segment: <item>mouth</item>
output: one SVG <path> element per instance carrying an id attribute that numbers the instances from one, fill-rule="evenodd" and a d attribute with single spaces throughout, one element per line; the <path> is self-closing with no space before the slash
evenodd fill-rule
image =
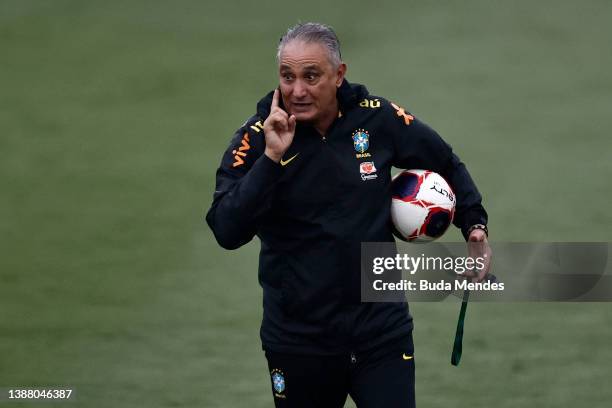
<path id="1" fill-rule="evenodd" d="M 311 108 L 312 104 L 312 103 L 297 102 L 293 102 L 292 105 L 293 110 L 296 112 L 303 112 L 307 111 Z"/>

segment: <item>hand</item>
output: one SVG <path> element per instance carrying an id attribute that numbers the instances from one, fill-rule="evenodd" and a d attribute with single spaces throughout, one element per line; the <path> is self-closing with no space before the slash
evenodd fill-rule
<path id="1" fill-rule="evenodd" d="M 280 92 L 277 88 L 274 92 L 270 114 L 264 122 L 264 129 L 266 145 L 264 154 L 274 161 L 278 163 L 293 141 L 296 125 L 296 117 L 293 115 L 289 116 L 284 110 L 279 107 Z"/>
<path id="2" fill-rule="evenodd" d="M 485 232 L 481 229 L 474 229 L 468 238 L 468 255 L 473 259 L 479 258 L 479 257 L 484 259 L 484 265 L 482 269 L 476 268 L 472 271 L 466 272 L 466 276 L 472 278 L 472 282 L 480 282 L 484 280 L 489 272 L 491 265 L 492 252 Z"/>

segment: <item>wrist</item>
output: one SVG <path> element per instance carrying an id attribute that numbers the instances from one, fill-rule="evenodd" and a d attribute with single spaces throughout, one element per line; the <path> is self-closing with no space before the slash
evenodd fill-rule
<path id="1" fill-rule="evenodd" d="M 488 231 L 488 227 L 484 224 L 473 224 L 467 231 L 467 236 L 469 237 L 474 230 L 482 230 L 488 238 L 489 234 Z"/>
<path id="2" fill-rule="evenodd" d="M 268 158 L 277 163 L 279 163 L 282 157 L 282 154 L 280 155 L 277 154 L 270 150 L 271 149 L 266 148 L 264 152 L 264 153 Z"/>

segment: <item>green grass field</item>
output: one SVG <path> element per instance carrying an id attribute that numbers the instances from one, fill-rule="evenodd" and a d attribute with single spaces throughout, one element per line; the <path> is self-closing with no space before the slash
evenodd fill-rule
<path id="1" fill-rule="evenodd" d="M 275 46 L 283 30 L 298 21 L 318 20 L 333 25 L 341 38 L 350 81 L 366 83 L 372 92 L 398 102 L 438 130 L 468 165 L 482 192 L 490 215 L 491 239 L 498 241 L 610 241 L 611 233 L 612 144 L 607 126 L 612 102 L 611 3 L 606 1 L 430 2 L 305 2 L 291 6 L 283 2 L 2 0 L 0 8 L 0 387 L 72 386 L 76 391 L 76 403 L 56 406 L 115 407 L 270 407 L 272 402 L 266 363 L 260 348 L 261 293 L 256 276 L 258 241 L 232 253 L 219 248 L 202 220 L 214 191 L 214 172 L 233 131 L 253 112 L 256 100 L 275 86 Z M 458 303 L 411 304 L 416 326 L 417 400 L 420 407 L 603 407 L 612 399 L 612 388 L 604 386 L 612 374 L 612 306 L 608 304 L 471 304 L 469 309 L 463 360 L 459 369 L 449 364 Z M 29 406 L 0 401 L 0 407 Z M 447 239 L 461 239 L 454 230 Z"/>

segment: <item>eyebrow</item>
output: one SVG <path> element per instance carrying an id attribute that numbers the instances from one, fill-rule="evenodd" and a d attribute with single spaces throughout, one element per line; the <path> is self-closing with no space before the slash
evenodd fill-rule
<path id="1" fill-rule="evenodd" d="M 320 71 L 319 65 L 311 64 L 310 65 L 306 65 L 303 69 L 305 71 L 312 71 L 312 70 L 316 71 Z M 293 68 L 288 65 L 283 64 L 278 68 L 281 70 L 293 70 L 291 69 Z"/>

